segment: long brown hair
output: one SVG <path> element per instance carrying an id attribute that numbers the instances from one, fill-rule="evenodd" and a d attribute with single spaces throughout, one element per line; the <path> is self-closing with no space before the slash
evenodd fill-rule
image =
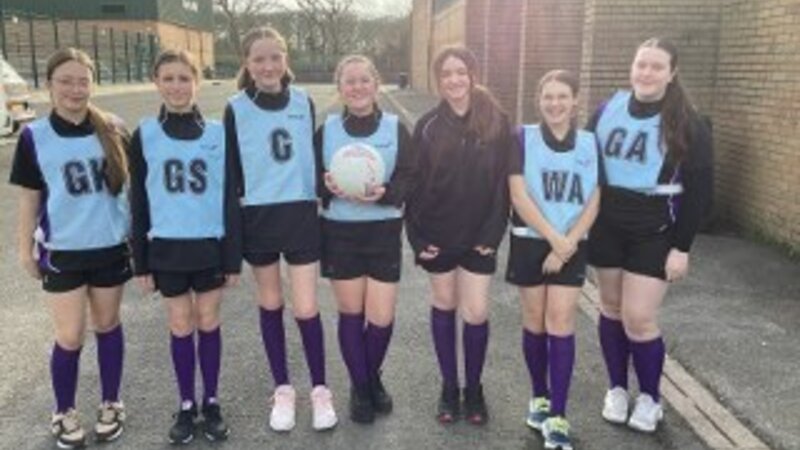
<path id="1" fill-rule="evenodd" d="M 689 149 L 690 130 L 691 120 L 697 114 L 689 96 L 682 84 L 677 70 L 678 66 L 678 55 L 677 48 L 674 43 L 667 39 L 661 38 L 651 38 L 640 44 L 637 50 L 644 48 L 657 48 L 663 50 L 670 56 L 670 71 L 674 73 L 672 81 L 668 84 L 664 98 L 661 113 L 661 121 L 660 125 L 661 135 L 660 139 L 666 144 L 666 150 L 668 159 L 673 162 L 679 162 L 684 159 Z"/>
<path id="2" fill-rule="evenodd" d="M 104 171 L 106 184 L 110 192 L 115 196 L 120 193 L 128 179 L 126 147 L 125 141 L 127 137 L 125 130 L 106 112 L 97 107 L 90 102 L 88 105 L 87 116 L 94 129 L 103 149 L 105 160 L 105 167 Z M 68 62 L 74 61 L 86 67 L 93 75 L 95 71 L 95 65 L 89 55 L 78 49 L 68 47 L 56 51 L 48 58 L 46 70 L 46 80 L 51 84 L 53 74 L 57 68 Z"/>
<path id="3" fill-rule="evenodd" d="M 440 80 L 444 63 L 448 58 L 453 57 L 463 62 L 466 66 L 471 85 L 470 96 L 470 113 L 467 125 L 468 129 L 484 142 L 495 139 L 503 132 L 507 122 L 506 113 L 492 93 L 484 86 L 478 83 L 479 75 L 478 62 L 473 52 L 462 46 L 449 46 L 442 49 L 435 58 L 432 66 L 433 72 L 438 84 Z"/>
<path id="4" fill-rule="evenodd" d="M 246 66 L 250 51 L 253 44 L 260 39 L 274 39 L 280 46 L 284 54 L 288 56 L 288 46 L 284 37 L 275 29 L 271 27 L 258 27 L 247 32 L 242 41 L 241 48 L 242 48 L 241 65 L 237 78 L 237 88 L 244 89 L 254 85 L 254 81 Z M 287 63 L 286 72 L 281 79 L 282 85 L 287 85 L 294 80 L 294 75 Z"/>

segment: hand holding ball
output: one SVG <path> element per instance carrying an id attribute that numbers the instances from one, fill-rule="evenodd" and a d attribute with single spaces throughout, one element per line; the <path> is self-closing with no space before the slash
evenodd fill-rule
<path id="1" fill-rule="evenodd" d="M 370 197 L 376 188 L 383 185 L 385 173 L 385 165 L 381 156 L 375 149 L 368 145 L 361 143 L 347 145 L 336 151 L 332 157 L 329 169 L 331 180 L 345 196 L 356 197 Z"/>

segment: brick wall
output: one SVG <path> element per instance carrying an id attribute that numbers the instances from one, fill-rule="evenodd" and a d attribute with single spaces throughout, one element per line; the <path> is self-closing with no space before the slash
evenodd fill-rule
<path id="1" fill-rule="evenodd" d="M 720 0 L 586 0 L 584 23 L 581 71 L 584 111 L 592 111 L 598 103 L 619 88 L 629 87 L 628 76 L 630 64 L 638 44 L 650 37 L 661 36 L 671 38 L 678 45 L 680 73 L 684 84 L 697 105 L 707 113 L 713 105 L 713 93 L 716 70 L 717 43 L 719 39 Z"/>
<path id="2" fill-rule="evenodd" d="M 800 109 L 800 0 L 734 0 L 728 2 L 722 12 L 717 75 L 713 114 L 715 124 L 718 210 L 726 216 L 749 229 L 756 230 L 800 252 Z"/>
<path id="3" fill-rule="evenodd" d="M 531 122 L 540 120 L 536 100 L 536 88 L 541 77 L 547 72 L 554 69 L 565 69 L 577 74 L 580 69 L 584 16 L 584 0 L 540 0 L 527 2 L 526 27 L 523 87 L 521 91 L 521 121 Z"/>

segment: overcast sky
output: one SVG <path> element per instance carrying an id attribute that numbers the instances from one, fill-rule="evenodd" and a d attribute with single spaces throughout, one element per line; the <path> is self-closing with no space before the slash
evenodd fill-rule
<path id="1" fill-rule="evenodd" d="M 355 0 L 356 8 L 357 11 L 365 15 L 371 16 L 392 15 L 400 15 L 410 12 L 412 0 Z M 294 0 L 279 0 L 287 6 L 294 6 Z"/>

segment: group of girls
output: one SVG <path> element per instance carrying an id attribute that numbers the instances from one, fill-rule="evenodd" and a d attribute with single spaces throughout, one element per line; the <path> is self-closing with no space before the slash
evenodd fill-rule
<path id="1" fill-rule="evenodd" d="M 467 48 L 443 49 L 432 66 L 442 101 L 418 121 L 412 136 L 396 116 L 377 107 L 380 77 L 372 61 L 360 55 L 344 57 L 333 75 L 344 108 L 317 127 L 313 100 L 292 82 L 286 42 L 273 28 L 259 28 L 245 35 L 238 93 L 229 100 L 221 123 L 204 117 L 196 103 L 200 73 L 190 53 L 166 50 L 156 58 L 151 75 L 163 102 L 156 116 L 145 118 L 130 137 L 119 119 L 91 104 L 94 65 L 79 49 L 59 50 L 49 60 L 46 79 L 53 106 L 51 114 L 33 122 L 20 135 L 10 181 L 20 186 L 19 253 L 21 267 L 43 283 L 56 330 L 50 370 L 56 399 L 51 428 L 60 449 L 82 447 L 88 439 L 75 408 L 78 365 L 86 324 L 87 303 L 96 335 L 102 398 L 93 432 L 97 441 L 114 441 L 124 430 L 125 410 L 119 396 L 124 344 L 119 312 L 123 284 L 134 275 L 144 292 L 158 291 L 164 299 L 180 402 L 168 435 L 172 444 L 190 443 L 198 428 L 212 442 L 229 436 L 217 393 L 222 347 L 220 312 L 223 288 L 238 283 L 243 258 L 252 268 L 266 359 L 275 384 L 268 426 L 283 433 L 295 427 L 296 391 L 288 374 L 280 259 L 286 262 L 292 306 L 309 371 L 313 429 L 330 430 L 338 421 L 326 379 L 324 342 L 316 289 L 318 272 L 330 280 L 337 306 L 339 347 L 351 381 L 349 418 L 367 424 L 392 411 L 393 402 L 382 381 L 382 366 L 392 335 L 401 262 L 401 235 L 404 222 L 417 264 L 430 274 L 431 331 L 442 378 L 436 417 L 443 424 L 463 419 L 478 426 L 490 419 L 481 381 L 488 341 L 488 292 L 512 204 L 513 212 L 506 280 L 519 287 L 524 328 L 522 347 L 533 385 L 526 424 L 542 431 L 547 448 L 571 448 L 566 402 L 575 356 L 574 325 L 577 301 L 588 263 L 596 266 L 601 295 L 600 341 L 610 380 L 602 417 L 644 431 L 654 431 L 663 413 L 657 389 L 665 352 L 655 316 L 668 284 L 687 274 L 689 249 L 707 203 L 711 177 L 709 136 L 678 82 L 676 49 L 667 41 L 652 39 L 640 45 L 631 68 L 631 91 L 619 91 L 595 113 L 586 132 L 576 128 L 578 81 L 566 71 L 550 71 L 540 82 L 536 94 L 543 123 L 514 128 L 492 94 L 478 83 L 478 62 Z M 337 151 L 356 142 L 378 151 L 386 166 L 383 182 L 356 196 L 344 193 L 326 170 Z M 463 321 L 464 384 L 459 382 L 456 343 L 458 310 Z M 630 355 L 640 383 L 632 415 L 626 376 Z M 198 405 L 194 390 L 198 361 L 203 385 L 202 402 Z"/>

